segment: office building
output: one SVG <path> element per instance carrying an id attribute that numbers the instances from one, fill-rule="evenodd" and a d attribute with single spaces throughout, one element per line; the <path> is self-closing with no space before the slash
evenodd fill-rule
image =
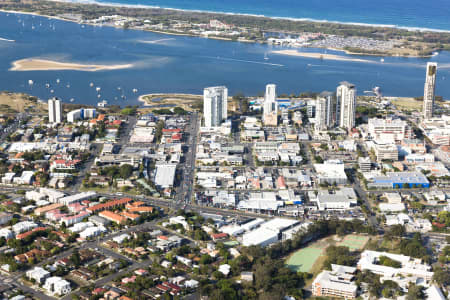
<path id="1" fill-rule="evenodd" d="M 337 102 L 339 103 L 340 111 L 339 122 L 339 126 L 348 129 L 354 128 L 355 124 L 356 98 L 356 88 L 353 84 L 346 82 L 341 82 L 337 89 Z"/>
<path id="2" fill-rule="evenodd" d="M 278 106 L 276 100 L 276 85 L 274 84 L 268 84 L 267 86 L 266 84 L 266 89 L 263 106 L 263 118 L 264 124 L 269 125 L 277 126 L 277 122 Z"/>
<path id="3" fill-rule="evenodd" d="M 382 162 L 384 160 L 388 160 L 397 161 L 398 159 L 398 147 L 394 144 L 375 144 L 374 147 L 376 157 L 378 162 Z"/>
<path id="4" fill-rule="evenodd" d="M 421 259 L 413 258 L 403 255 L 377 251 L 365 250 L 361 255 L 361 257 L 357 264 L 357 268 L 361 271 L 367 270 L 373 273 L 381 276 L 386 279 L 395 280 L 396 277 L 412 277 L 422 278 L 428 282 L 432 279 L 433 273 L 430 266 L 421 263 Z M 402 264 L 400 268 L 385 266 L 379 263 L 379 261 L 381 256 L 387 257 Z"/>
<path id="5" fill-rule="evenodd" d="M 377 176 L 373 178 L 373 182 L 369 183 L 367 187 L 380 188 L 398 189 L 403 188 L 429 188 L 430 184 L 428 180 L 425 175 L 420 172 L 389 172 L 384 176 Z"/>
<path id="6" fill-rule="evenodd" d="M 410 139 L 412 136 L 412 130 L 406 121 L 399 119 L 385 118 L 387 119 L 376 118 L 372 118 L 368 120 L 368 132 L 371 138 L 381 143 L 394 142 L 399 142 L 405 139 Z"/>
<path id="7" fill-rule="evenodd" d="M 347 299 L 352 299 L 356 298 L 358 288 L 355 282 L 353 281 L 356 268 L 352 267 L 337 265 L 332 264 L 332 270 L 330 271 L 324 270 L 317 276 L 312 285 L 312 292 L 314 296 L 318 296 L 333 297 L 341 297 Z"/>
<path id="8" fill-rule="evenodd" d="M 344 163 L 338 160 L 328 160 L 321 164 L 314 164 L 314 168 L 316 172 L 319 184 L 325 184 L 323 183 L 334 184 L 347 184 L 347 176 L 345 172 L 345 167 Z"/>
<path id="9" fill-rule="evenodd" d="M 55 124 L 63 122 L 62 121 L 62 101 L 56 98 L 53 98 L 48 100 L 48 115 L 49 123 Z"/>
<path id="10" fill-rule="evenodd" d="M 433 112 L 435 96 L 435 85 L 436 81 L 437 63 L 429 62 L 428 61 L 426 69 L 426 78 L 424 90 L 423 107 L 423 119 L 429 119 L 433 117 Z"/>
<path id="11" fill-rule="evenodd" d="M 228 89 L 224 86 L 220 86 L 216 87 L 209 87 L 204 89 L 204 115 L 205 127 L 216 127 L 220 126 L 223 121 L 227 119 L 227 109 Z"/>
<path id="12" fill-rule="evenodd" d="M 370 157 L 360 157 L 358 160 L 359 167 L 361 172 L 364 173 L 370 172 L 372 164 Z"/>

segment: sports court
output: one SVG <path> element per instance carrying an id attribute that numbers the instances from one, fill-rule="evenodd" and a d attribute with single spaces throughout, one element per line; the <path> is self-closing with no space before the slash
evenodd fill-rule
<path id="1" fill-rule="evenodd" d="M 363 249 L 369 239 L 370 238 L 366 236 L 352 235 L 348 235 L 344 237 L 344 238 L 339 244 L 339 246 L 346 246 L 351 250 L 359 250 Z"/>
<path id="2" fill-rule="evenodd" d="M 289 257 L 290 258 L 286 261 L 286 265 L 291 269 L 296 272 L 309 272 L 313 266 L 316 260 L 321 256 L 324 251 L 324 248 L 314 247 L 308 247 L 299 250 Z"/>

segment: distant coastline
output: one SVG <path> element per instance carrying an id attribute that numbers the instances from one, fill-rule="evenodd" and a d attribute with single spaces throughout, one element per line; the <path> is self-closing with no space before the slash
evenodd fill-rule
<path id="1" fill-rule="evenodd" d="M 260 14 L 238 13 L 220 11 L 191 9 L 186 9 L 148 5 L 136 4 L 129 4 L 109 2 L 104 2 L 92 0 L 47 0 L 54 2 L 82 4 L 86 5 L 89 4 L 109 7 L 128 8 L 156 9 L 178 11 L 182 12 L 203 13 L 225 15 L 264 18 L 292 21 L 305 22 L 324 23 L 348 25 L 354 26 L 369 27 L 392 28 L 410 31 L 435 32 L 450 33 L 450 30 L 421 27 L 401 26 L 393 24 L 378 24 L 372 23 L 352 22 L 336 21 L 323 19 L 303 18 L 273 16 L 262 15 Z"/>
<path id="2" fill-rule="evenodd" d="M 12 62 L 12 66 L 8 71 L 46 71 L 69 70 L 82 71 L 93 72 L 100 71 L 115 70 L 129 68 L 133 67 L 133 64 L 111 65 L 83 64 L 77 63 L 60 62 L 42 59 L 32 58 L 23 59 Z"/>
<path id="3" fill-rule="evenodd" d="M 381 35 L 387 40 L 400 40 L 404 42 L 405 46 L 401 44 L 394 48 L 390 49 L 377 48 L 369 49 L 350 46 L 337 47 L 334 45 L 324 46 L 323 49 L 345 51 L 347 55 L 377 56 L 381 57 L 390 56 L 430 58 L 434 53 L 444 50 L 450 50 L 450 31 L 424 28 L 404 28 L 393 25 L 370 24 L 337 22 L 324 20 L 315 20 L 278 17 L 270 17 L 258 15 L 165 8 L 143 5 L 132 5 L 92 1 L 66 0 L 44 0 L 30 7 L 20 0 L 16 3 L 10 4 L 0 4 L 0 11 L 11 13 L 37 15 L 60 20 L 89 25 L 97 25 L 88 21 L 104 16 L 116 15 L 131 19 L 130 24 L 122 25 L 111 23 L 101 25 L 134 30 L 141 30 L 170 35 L 185 36 L 192 36 L 220 40 L 256 43 L 267 43 L 263 33 L 277 32 L 281 34 L 294 35 L 311 32 L 327 35 L 358 37 L 364 39 L 379 39 Z M 233 36 L 211 34 L 205 35 L 193 33 L 188 30 L 171 30 L 174 28 L 155 28 L 150 26 L 132 25 L 134 17 L 139 25 L 144 20 L 153 20 L 162 24 L 168 20 L 190 23 L 192 19 L 197 23 L 207 23 L 212 19 L 216 19 L 227 24 L 232 24 L 237 27 L 243 29 L 240 36 L 232 37 Z M 409 43 L 408 39 L 414 39 L 415 43 Z M 69 15 L 78 16 L 74 18 Z M 246 27 L 251 29 L 246 31 Z"/>

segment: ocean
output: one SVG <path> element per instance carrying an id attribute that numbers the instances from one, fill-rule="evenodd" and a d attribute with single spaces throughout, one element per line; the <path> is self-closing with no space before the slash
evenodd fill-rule
<path id="1" fill-rule="evenodd" d="M 73 98 L 74 103 L 95 104 L 101 100 L 120 105 L 139 104 L 138 95 L 152 93 L 190 93 L 201 94 L 205 86 L 226 85 L 232 95 L 238 92 L 253 95 L 263 92 L 267 83 L 276 83 L 278 95 L 314 91 L 335 90 L 339 82 L 346 80 L 355 84 L 360 95 L 379 85 L 386 96 L 422 96 L 425 76 L 425 66 L 428 61 L 437 61 L 438 69 L 436 93 L 450 100 L 450 52 L 442 52 L 432 59 L 414 58 L 386 57 L 383 63 L 379 57 L 355 56 L 372 62 L 334 61 L 272 54 L 272 50 L 284 49 L 263 44 L 243 43 L 184 36 L 174 36 L 134 30 L 126 30 L 109 27 L 90 26 L 30 15 L 0 13 L 0 90 L 29 93 L 44 99 L 56 96 L 67 102 Z M 69 71 L 9 71 L 12 61 L 31 57 L 69 62 L 96 64 L 135 64 L 133 68 L 128 69 L 93 72 Z M 320 52 L 326 50 L 305 48 L 301 51 Z M 341 52 L 327 51 L 327 53 L 349 56 Z M 102 92 L 96 93 L 96 87 L 100 87 Z M 269 59 L 264 59 L 266 53 Z"/>
<path id="2" fill-rule="evenodd" d="M 340 22 L 385 25 L 413 28 L 426 28 L 442 30 L 450 30 L 450 1 L 446 0 L 369 0 L 225 0 L 108 0 L 96 0 L 96 2 L 120 4 L 125 5 L 137 5 L 179 9 L 258 15 L 265 16 Z M 92 2 L 89 0 L 68 0 L 76 2 Z"/>

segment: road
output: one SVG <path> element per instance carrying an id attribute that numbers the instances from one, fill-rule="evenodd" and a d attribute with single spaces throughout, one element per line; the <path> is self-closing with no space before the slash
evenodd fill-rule
<path id="1" fill-rule="evenodd" d="M 184 144 L 187 149 L 185 156 L 185 160 L 183 164 L 181 164 L 182 179 L 176 191 L 176 196 L 174 205 L 176 209 L 180 208 L 185 205 L 187 209 L 187 207 L 191 204 L 193 192 L 195 165 L 197 146 L 198 134 L 199 126 L 198 113 L 194 112 L 191 116 L 190 123 L 188 129 L 188 141 Z"/>

